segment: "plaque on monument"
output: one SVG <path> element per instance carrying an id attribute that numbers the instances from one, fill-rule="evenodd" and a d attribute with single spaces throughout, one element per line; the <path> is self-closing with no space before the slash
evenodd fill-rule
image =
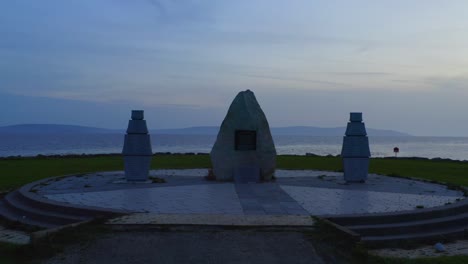
<path id="1" fill-rule="evenodd" d="M 235 150 L 241 151 L 256 150 L 256 131 L 250 130 L 236 130 L 235 133 Z"/>

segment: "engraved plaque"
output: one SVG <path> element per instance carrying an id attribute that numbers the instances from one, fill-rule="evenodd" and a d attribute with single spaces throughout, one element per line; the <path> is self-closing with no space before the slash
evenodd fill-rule
<path id="1" fill-rule="evenodd" d="M 252 150 L 256 150 L 256 131 L 252 130 L 236 130 L 235 133 L 235 150 L 244 151 Z"/>

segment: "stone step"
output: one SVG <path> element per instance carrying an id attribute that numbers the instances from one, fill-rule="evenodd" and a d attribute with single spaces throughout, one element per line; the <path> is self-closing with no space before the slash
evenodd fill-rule
<path id="1" fill-rule="evenodd" d="M 464 238 L 467 234 L 468 224 L 464 226 L 460 227 L 456 227 L 433 230 L 426 232 L 411 233 L 405 234 L 378 236 L 367 236 L 361 237 L 361 241 L 370 248 L 387 247 L 400 247 L 405 244 L 410 243 L 423 243 L 430 244 L 438 242 L 456 239 Z"/>
<path id="2" fill-rule="evenodd" d="M 462 213 L 462 214 L 439 218 L 422 220 L 414 221 L 407 221 L 399 223 L 383 224 L 365 225 L 347 226 L 345 227 L 363 236 L 384 236 L 387 234 L 395 234 L 393 235 L 403 234 L 423 232 L 429 230 L 437 230 L 452 227 L 461 227 L 465 226 L 468 222 L 468 213 Z"/>
<path id="3" fill-rule="evenodd" d="M 57 227 L 57 225 L 46 222 L 38 221 L 33 219 L 27 218 L 23 218 L 22 215 L 17 214 L 16 212 L 11 210 L 9 206 L 7 206 L 4 200 L 0 200 L 0 216 L 11 222 L 17 222 L 31 226 L 39 227 L 44 228 L 53 228 Z"/>
<path id="4" fill-rule="evenodd" d="M 430 208 L 419 209 L 416 211 L 389 213 L 384 213 L 366 214 L 358 215 L 336 216 L 325 216 L 325 218 L 339 225 L 346 226 L 368 225 L 381 224 L 388 224 L 424 220 L 428 219 L 448 217 L 465 213 L 468 213 L 468 198 L 453 204 Z"/>
<path id="5" fill-rule="evenodd" d="M 1 200 L 0 215 L 11 221 L 19 222 L 27 225 L 45 228 L 52 228 L 98 218 L 104 218 L 120 216 L 128 213 L 130 211 L 109 209 L 96 207 L 81 206 L 68 204 L 51 200 L 29 191 L 35 186 L 42 181 L 38 181 L 26 185 L 15 191 L 9 193 Z"/>
<path id="6" fill-rule="evenodd" d="M 22 217 L 19 219 L 31 219 L 40 222 L 46 222 L 50 224 L 59 226 L 87 220 L 89 220 L 89 217 L 80 216 L 75 214 L 68 214 L 60 212 L 55 210 L 53 211 L 41 209 L 36 208 L 27 203 L 24 199 L 21 199 L 21 195 L 18 191 L 14 191 L 5 196 L 4 198 L 6 206 L 8 206 L 10 210 Z"/>

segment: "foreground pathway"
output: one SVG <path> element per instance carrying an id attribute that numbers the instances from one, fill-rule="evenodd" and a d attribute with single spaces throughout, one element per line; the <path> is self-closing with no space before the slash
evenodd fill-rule
<path id="1" fill-rule="evenodd" d="M 208 231 L 199 230 L 185 231 L 173 231 L 169 232 L 150 230 L 130 231 L 115 233 L 100 237 L 93 241 L 68 247 L 64 251 L 53 258 L 43 262 L 44 264 L 107 263 L 119 264 L 130 263 L 218 263 L 341 263 L 333 256 L 327 260 L 320 256 L 315 247 L 315 242 L 311 240 L 302 233 L 289 231 L 285 232 L 244 230 L 230 230 Z"/>
<path id="2" fill-rule="evenodd" d="M 15 244 L 20 245 L 26 245 L 30 243 L 30 235 L 27 233 L 19 230 L 15 230 L 0 226 L 0 242 Z"/>

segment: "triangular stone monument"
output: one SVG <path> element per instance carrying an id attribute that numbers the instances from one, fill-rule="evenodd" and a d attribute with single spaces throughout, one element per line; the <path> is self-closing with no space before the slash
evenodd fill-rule
<path id="1" fill-rule="evenodd" d="M 213 168 L 213 173 L 216 179 L 222 181 L 234 181 L 242 183 L 250 182 L 267 181 L 272 179 L 276 165 L 276 151 L 270 131 L 269 125 L 265 115 L 257 101 L 253 92 L 247 90 L 239 93 L 233 101 L 221 126 L 215 143 L 210 154 Z"/>

